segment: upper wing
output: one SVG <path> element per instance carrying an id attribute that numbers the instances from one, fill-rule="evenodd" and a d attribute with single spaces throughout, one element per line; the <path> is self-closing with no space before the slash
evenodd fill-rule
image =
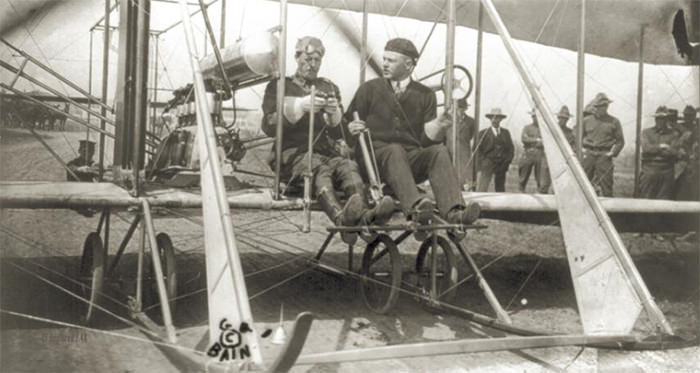
<path id="1" fill-rule="evenodd" d="M 673 33 L 675 15 L 682 9 L 687 18 L 684 23 L 692 26 L 693 20 L 686 16 L 700 10 L 698 5 L 691 9 L 691 0 L 586 0 L 586 52 L 605 57 L 637 62 L 639 58 L 640 28 L 645 25 L 644 38 L 645 42 L 644 59 L 645 63 L 675 65 L 698 64 L 698 60 L 692 61 L 678 53 Z M 581 6 L 581 1 L 561 0 L 541 0 L 533 1 L 511 0 L 494 0 L 497 9 L 514 38 L 577 51 Z M 431 22 L 436 21 L 445 22 L 447 8 L 445 0 L 378 0 L 367 2 L 367 11 L 371 13 L 411 18 Z M 364 0 L 288 0 L 292 2 L 318 7 L 362 12 Z M 457 0 L 457 25 L 473 28 L 477 28 L 478 10 L 478 1 Z M 484 31 L 494 33 L 495 29 L 485 16 Z"/>

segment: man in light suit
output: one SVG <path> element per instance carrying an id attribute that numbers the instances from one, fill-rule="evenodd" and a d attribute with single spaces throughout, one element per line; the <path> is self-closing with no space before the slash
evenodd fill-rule
<path id="1" fill-rule="evenodd" d="M 509 166 L 513 159 L 514 153 L 514 147 L 510 134 L 508 130 L 500 127 L 500 122 L 507 116 L 501 112 L 501 108 L 493 108 L 489 113 L 485 115 L 491 122 L 491 127 L 483 130 L 479 132 L 477 153 L 479 162 L 478 192 L 486 192 L 493 177 L 496 192 L 505 192 L 505 177 Z"/>

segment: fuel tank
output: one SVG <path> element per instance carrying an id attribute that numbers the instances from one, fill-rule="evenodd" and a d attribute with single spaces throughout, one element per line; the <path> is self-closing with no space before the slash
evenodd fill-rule
<path id="1" fill-rule="evenodd" d="M 238 83 L 270 75 L 277 71 L 278 38 L 274 35 L 272 31 L 265 31 L 242 39 L 233 44 L 221 50 L 221 55 L 224 67 L 229 80 L 233 83 Z M 216 57 L 213 53 L 204 57 L 200 62 L 201 69 L 205 79 L 207 78 L 222 79 L 221 74 L 217 62 Z"/>

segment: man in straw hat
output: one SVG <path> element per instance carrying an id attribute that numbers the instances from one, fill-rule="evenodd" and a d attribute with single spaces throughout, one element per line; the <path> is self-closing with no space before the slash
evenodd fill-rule
<path id="1" fill-rule="evenodd" d="M 551 182 L 538 121 L 534 108 L 528 112 L 531 116 L 532 122 L 524 127 L 521 135 L 521 139 L 524 149 L 522 156 L 519 163 L 519 188 L 520 192 L 525 192 L 528 180 L 534 167 L 535 179 L 538 192 L 544 194 L 548 193 Z"/>
<path id="2" fill-rule="evenodd" d="M 583 134 L 582 143 L 584 152 L 582 161 L 582 165 L 589 179 L 601 196 L 613 196 L 613 175 L 614 169 L 613 158 L 617 157 L 624 145 L 624 138 L 620 121 L 615 117 L 608 114 L 608 107 L 612 101 L 603 93 L 598 93 L 593 100 L 594 111 L 593 115 L 586 116 L 583 120 Z"/>
<path id="3" fill-rule="evenodd" d="M 654 126 L 643 130 L 641 135 L 642 161 L 642 167 L 640 177 L 640 190 L 642 198 L 655 199 L 669 199 L 673 198 L 674 176 L 674 165 L 682 153 L 682 149 L 679 145 L 679 134 L 669 124 L 669 112 L 665 106 L 659 106 L 653 116 L 655 122 Z"/>
<path id="4" fill-rule="evenodd" d="M 479 171 L 477 191 L 482 192 L 487 192 L 492 179 L 494 179 L 495 192 L 505 192 L 505 179 L 508 168 L 514 156 L 514 148 L 510 133 L 507 129 L 500 127 L 500 122 L 507 116 L 501 112 L 501 108 L 493 108 L 490 112 L 485 115 L 491 122 L 491 127 L 479 131 L 477 151 L 479 166 Z"/>
<path id="5" fill-rule="evenodd" d="M 285 93 L 283 115 L 284 134 L 282 144 L 281 179 L 289 185 L 302 179 L 303 174 L 308 171 L 308 138 L 310 115 L 314 115 L 314 142 L 312 155 L 313 191 L 321 207 L 335 225 L 352 226 L 360 224 L 381 224 L 390 218 L 394 202 L 388 197 L 373 209 L 368 208 L 363 181 L 356 163 L 345 155 L 342 148 L 344 143 L 341 125 L 342 119 L 342 109 L 339 89 L 331 80 L 317 76 L 326 50 L 320 39 L 310 36 L 305 36 L 298 40 L 295 50 L 297 69 L 293 76 L 285 78 Z M 266 86 L 262 107 L 264 115 L 262 129 L 270 137 L 275 137 L 278 114 L 276 108 L 277 81 L 273 80 Z M 336 196 L 336 186 L 343 191 L 347 200 L 342 206 Z M 355 243 L 357 234 L 343 234 L 343 240 L 348 243 Z M 273 168 L 275 160 L 273 155 L 275 151 L 273 146 L 270 163 Z M 310 96 L 312 86 L 315 86 L 315 97 Z M 312 98 L 314 102 L 314 113 L 310 113 Z"/>
<path id="6" fill-rule="evenodd" d="M 97 171 L 94 166 L 94 162 L 93 158 L 95 151 L 95 142 L 88 140 L 80 140 L 79 142 L 78 157 L 68 162 L 67 166 L 73 173 L 66 171 L 66 177 L 68 181 L 77 181 L 92 182 L 99 176 Z M 74 174 L 78 177 L 77 179 L 72 175 Z"/>
<path id="7" fill-rule="evenodd" d="M 464 203 L 459 183 L 447 149 L 443 144 L 446 130 L 451 124 L 450 118 L 444 114 L 438 117 L 435 92 L 428 87 L 410 78 L 419 56 L 417 49 L 410 40 L 395 37 L 386 43 L 383 58 L 383 76 L 366 82 L 359 87 L 348 109 L 346 116 L 349 121 L 348 130 L 353 136 L 369 129 L 375 153 L 378 172 L 381 178 L 396 194 L 407 217 L 421 224 L 426 224 L 433 220 L 435 202 L 442 217 L 451 223 L 460 224 L 470 224 L 478 217 L 480 210 L 476 203 Z M 416 183 L 430 180 L 435 201 L 417 189 Z M 361 119 L 355 120 L 355 114 Z"/>

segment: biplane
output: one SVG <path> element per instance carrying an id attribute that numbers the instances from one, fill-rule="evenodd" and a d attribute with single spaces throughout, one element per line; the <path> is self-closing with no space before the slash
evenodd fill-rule
<path id="1" fill-rule="evenodd" d="M 415 266 L 420 278 L 418 298 L 436 308 L 450 309 L 449 301 L 460 282 L 455 258 L 459 254 L 474 272 L 496 318 L 460 309 L 466 319 L 521 336 L 486 340 L 463 340 L 340 351 L 299 356 L 313 319 L 309 312 L 298 315 L 291 338 L 273 364 L 263 362 L 250 306 L 229 209 L 266 209 L 305 210 L 305 231 L 309 228 L 312 203 L 307 185 L 302 197 L 281 196 L 278 168 L 272 189 L 248 189 L 220 168 L 226 157 L 240 160 L 247 145 L 230 129 L 214 123 L 221 120 L 221 102 L 238 89 L 286 75 L 287 1 L 280 0 L 280 26 L 219 50 L 209 22 L 204 1 L 196 3 L 206 22 L 213 54 L 203 58 L 196 49 L 192 32 L 190 3 L 179 0 L 193 83 L 170 104 L 182 124 L 162 140 L 147 128 L 148 47 L 152 6 L 150 0 L 119 1 L 119 45 L 116 104 L 111 108 L 107 103 L 107 84 L 100 99 L 54 72 L 58 78 L 86 96 L 88 104 L 99 106 L 99 112 L 67 96 L 65 100 L 100 120 L 100 126 L 68 113 L 68 117 L 100 134 L 100 168 L 97 173 L 98 182 L 0 182 L 0 207 L 16 209 L 95 209 L 102 212 L 97 228 L 85 238 L 81 267 L 90 276 L 86 320 L 104 309 L 99 302 L 106 273 L 116 266 L 138 225 L 143 224 L 146 244 L 139 249 L 137 284 L 130 310 L 147 335 L 168 353 L 180 355 L 186 370 L 265 369 L 284 372 L 297 364 L 311 364 L 485 351 L 573 345 L 634 349 L 692 345 L 697 342 L 673 339 L 674 332 L 641 278 L 608 213 L 620 214 L 621 219 L 659 214 L 686 219 L 700 214 L 700 202 L 686 202 L 598 199 L 528 70 L 513 45 L 510 31 L 517 38 L 536 40 L 532 31 L 516 20 L 524 16 L 517 2 L 483 0 L 475 3 L 447 0 L 444 5 L 414 1 L 346 1 L 342 2 L 290 1 L 325 8 L 401 16 L 447 23 L 446 64 L 439 89 L 443 92 L 446 111 L 457 95 L 472 92 L 455 75 L 465 71 L 454 64 L 454 30 L 457 25 L 473 27 L 474 14 L 485 12 L 494 27 L 486 30 L 500 35 L 543 121 L 543 139 L 555 191 L 554 196 L 531 195 L 465 194 L 466 199 L 479 202 L 486 216 L 547 221 L 559 215 L 584 334 L 555 336 L 513 324 L 457 233 L 486 228 L 482 225 L 460 226 L 438 221 L 423 226 L 405 223 L 364 227 L 328 227 L 328 235 L 310 264 L 342 273 L 354 272 L 352 258 L 353 246 L 349 246 L 350 271 L 339 271 L 320 262 L 325 250 L 338 232 L 362 230 L 373 233 L 364 250 L 361 266 L 356 273 L 366 303 L 374 312 L 388 313 L 402 290 L 402 266 L 398 246 L 415 231 L 426 230 L 429 236 L 421 244 Z M 206 266 L 208 311 L 207 350 L 197 351 L 179 346 L 172 318 L 173 298 L 177 297 L 177 272 L 172 241 L 166 233 L 156 234 L 153 210 L 159 208 L 177 209 L 202 208 Z M 698 49 L 687 42 L 698 35 L 675 38 L 676 47 L 670 47 L 666 27 L 686 29 L 683 10 L 691 14 L 690 25 L 697 24 L 698 2 L 667 1 L 647 8 L 630 3 L 615 4 L 616 14 L 635 14 L 610 43 L 595 46 L 593 53 L 633 60 L 627 43 L 613 43 L 637 34 L 639 24 L 647 23 L 649 35 L 665 42 L 656 55 L 644 56 L 644 61 L 655 63 L 694 63 Z M 164 327 L 157 326 L 142 310 L 144 258 L 149 253 Z M 0 82 L 1 88 L 40 106 L 45 103 L 13 87 L 18 78 L 35 79 L 22 71 L 29 62 L 51 71 L 38 60 L 4 40 L 6 45 L 22 56 L 24 62 L 18 69 L 3 61 L 2 67 L 15 74 L 11 82 Z M 135 214 L 112 262 L 107 265 L 111 214 L 124 209 Z M 645 341 L 629 333 L 643 311 L 660 333 Z M 111 170 L 103 170 L 104 137 L 114 138 L 114 163 Z M 575 23 L 567 23 L 561 47 L 577 49 Z M 607 6 L 591 1 L 588 17 L 606 19 Z M 110 13 L 116 9 L 106 0 L 103 29 L 110 29 Z M 362 41 L 362 76 L 370 58 Z M 278 89 L 277 108 L 280 113 L 284 95 L 283 83 Z M 279 144 L 283 135 L 281 116 L 275 141 Z M 34 80 L 35 84 L 60 97 L 61 93 Z M 539 17 L 542 13 L 528 8 L 529 16 Z"/>

